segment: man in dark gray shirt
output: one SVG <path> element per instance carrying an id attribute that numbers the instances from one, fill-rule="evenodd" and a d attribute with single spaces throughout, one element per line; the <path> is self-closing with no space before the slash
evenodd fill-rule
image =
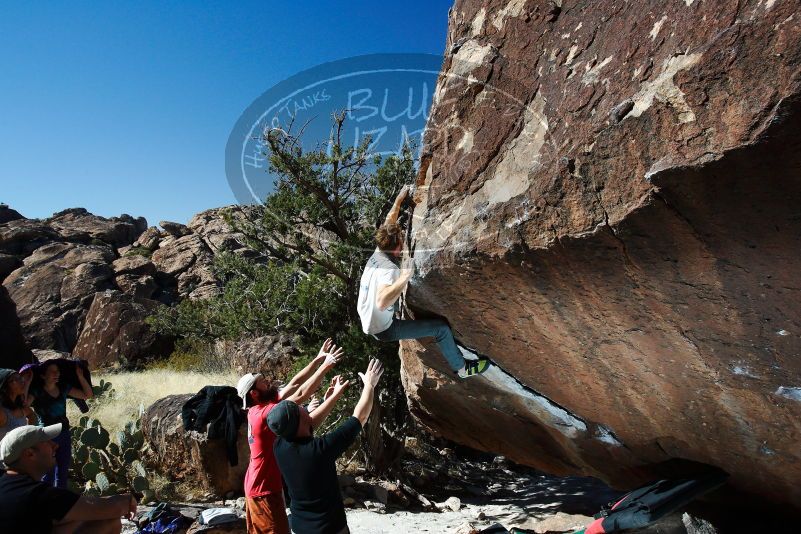
<path id="1" fill-rule="evenodd" d="M 314 437 L 311 419 L 305 408 L 290 401 L 283 401 L 273 408 L 267 418 L 268 426 L 278 436 L 274 444 L 274 454 L 283 477 L 290 497 L 291 527 L 296 534 L 343 534 L 349 532 L 337 477 L 335 462 L 354 442 L 368 418 L 372 408 L 375 388 L 383 371 L 382 364 L 374 358 L 369 364 L 365 373 L 359 373 L 364 388 L 352 416 L 335 430 L 320 437 Z M 349 383 L 336 378 L 316 412 L 322 409 L 325 416 L 329 413 Z"/>

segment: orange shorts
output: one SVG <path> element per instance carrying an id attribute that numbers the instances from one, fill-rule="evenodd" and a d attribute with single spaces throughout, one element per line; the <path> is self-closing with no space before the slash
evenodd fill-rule
<path id="1" fill-rule="evenodd" d="M 246 497 L 246 507 L 245 505 L 247 529 L 248 534 L 290 534 L 288 520 L 285 509 L 285 505 L 283 497 L 280 493 L 273 493 L 267 495 L 251 498 Z"/>

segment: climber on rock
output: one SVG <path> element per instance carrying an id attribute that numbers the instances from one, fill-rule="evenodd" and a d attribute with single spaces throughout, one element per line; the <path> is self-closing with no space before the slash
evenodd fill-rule
<path id="1" fill-rule="evenodd" d="M 488 359 L 481 357 L 477 359 L 465 359 L 456 344 L 450 328 L 446 322 L 440 319 L 412 320 L 403 320 L 395 318 L 396 303 L 405 289 L 414 272 L 412 264 L 409 268 L 400 269 L 396 263 L 403 255 L 403 232 L 397 221 L 403 203 L 409 192 L 408 186 L 404 186 L 397 196 L 391 209 L 384 222 L 375 234 L 376 250 L 368 260 L 361 278 L 357 308 L 361 319 L 363 331 L 381 341 L 387 342 L 428 337 L 434 337 L 449 366 L 461 378 L 475 376 L 487 370 L 491 364 Z"/>

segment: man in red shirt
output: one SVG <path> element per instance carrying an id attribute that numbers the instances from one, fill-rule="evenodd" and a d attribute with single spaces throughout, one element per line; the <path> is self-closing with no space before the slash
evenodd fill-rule
<path id="1" fill-rule="evenodd" d="M 261 374 L 247 373 L 237 383 L 237 391 L 244 400 L 244 406 L 248 411 L 248 441 L 250 449 L 250 459 L 244 482 L 247 528 L 248 534 L 290 534 L 282 491 L 282 478 L 273 453 L 273 446 L 276 436 L 267 426 L 267 416 L 274 406 L 282 400 L 290 400 L 299 404 L 305 402 L 320 386 L 324 376 L 337 362 L 344 350 L 335 346 L 331 339 L 327 339 L 316 357 L 287 384 L 279 389 L 278 384 L 267 379 Z"/>

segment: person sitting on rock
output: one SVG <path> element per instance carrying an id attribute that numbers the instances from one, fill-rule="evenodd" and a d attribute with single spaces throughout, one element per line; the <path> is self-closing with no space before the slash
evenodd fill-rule
<path id="1" fill-rule="evenodd" d="M 408 320 L 395 319 L 395 305 L 414 273 L 413 264 L 402 271 L 395 262 L 403 256 L 403 231 L 397 222 L 402 204 L 408 194 L 408 189 L 405 185 L 398 195 L 383 225 L 376 231 L 375 238 L 377 248 L 367 262 L 361 278 L 357 307 L 361 320 L 363 331 L 381 341 L 388 342 L 433 336 L 450 368 L 462 379 L 480 374 L 489 369 L 490 363 L 487 358 L 465 359 L 456 344 L 450 328 L 446 322 L 440 319 Z"/>
<path id="2" fill-rule="evenodd" d="M 268 380 L 260 373 L 248 373 L 238 381 L 237 390 L 248 412 L 247 416 L 248 426 L 247 434 L 250 451 L 250 459 L 244 480 L 247 530 L 249 534 L 290 534 L 284 503 L 282 479 L 273 452 L 274 435 L 267 425 L 267 417 L 278 403 L 284 400 L 301 403 L 309 399 L 319 388 L 325 374 L 330 371 L 342 356 L 343 349 L 335 346 L 330 338 L 323 343 L 317 357 L 280 389 L 277 384 Z"/>
<path id="3" fill-rule="evenodd" d="M 62 424 L 63 430 L 62 434 L 55 439 L 58 446 L 56 453 L 56 463 L 53 469 L 45 475 L 44 481 L 62 489 L 67 487 L 69 467 L 72 461 L 72 455 L 69 423 L 66 413 L 66 402 L 68 396 L 77 399 L 87 400 L 93 397 L 93 391 L 86 378 L 84 368 L 76 363 L 76 375 L 81 388 L 77 388 L 60 382 L 61 373 L 59 366 L 55 361 L 44 363 L 37 368 L 41 381 L 40 385 L 31 389 L 33 407 L 44 425 Z"/>
<path id="4" fill-rule="evenodd" d="M 32 408 L 28 404 L 28 387 L 31 382 L 12 369 L 0 369 L 0 440 L 7 433 L 15 428 L 30 424 L 36 424 L 38 419 Z"/>
<path id="5" fill-rule="evenodd" d="M 334 430 L 318 437 L 314 437 L 314 429 L 319 427 L 319 422 L 329 413 L 350 382 L 337 379 L 320 406 L 311 414 L 296 403 L 288 400 L 280 403 L 269 413 L 267 420 L 269 427 L 277 436 L 274 447 L 275 458 L 285 481 L 290 499 L 291 521 L 292 531 L 297 534 L 345 534 L 349 532 L 336 470 L 336 461 L 355 441 L 368 419 L 373 406 L 374 391 L 383 372 L 382 364 L 376 359 L 372 359 L 364 373 L 358 373 L 363 383 L 363 391 L 351 417 Z"/>
<path id="6" fill-rule="evenodd" d="M 62 424 L 57 424 L 43 427 L 27 425 L 11 430 L 0 441 L 0 459 L 8 470 L 0 479 L 0 531 L 11 533 L 27 533 L 34 534 L 86 532 L 101 534 L 121 533 L 121 517 L 133 518 L 137 508 L 137 501 L 132 494 L 106 497 L 94 497 L 82 495 L 40 481 L 42 477 L 54 467 L 56 462 L 55 455 L 58 445 L 52 441 L 62 434 Z"/>

